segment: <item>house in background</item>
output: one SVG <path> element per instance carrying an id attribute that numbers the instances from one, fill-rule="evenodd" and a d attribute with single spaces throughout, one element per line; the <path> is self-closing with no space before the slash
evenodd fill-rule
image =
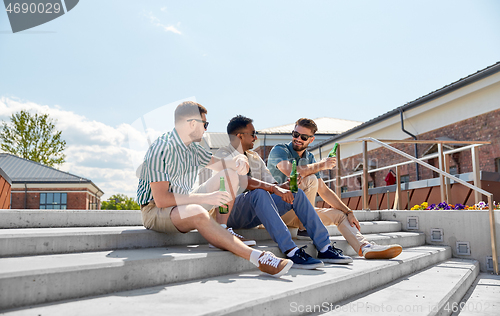
<path id="1" fill-rule="evenodd" d="M 12 182 L 11 180 L 4 171 L 0 168 L 0 209 L 10 209 L 11 189 Z"/>
<path id="2" fill-rule="evenodd" d="M 500 195 L 500 62 L 499 62 L 375 118 L 309 149 L 318 158 L 326 155 L 335 142 L 347 141 L 365 137 L 371 137 L 382 140 L 411 140 L 413 134 L 417 140 L 472 141 L 488 141 L 492 143 L 478 147 L 479 168 L 483 189 L 496 195 L 497 202 Z M 439 182 L 436 173 L 429 169 L 417 166 L 413 163 L 401 166 L 401 182 L 409 184 L 409 188 L 416 187 L 436 188 Z M 362 143 L 343 143 L 340 147 L 341 171 L 343 176 L 362 170 Z M 374 143 L 368 143 L 368 169 L 381 168 L 406 161 L 406 159 Z M 451 173 L 460 176 L 463 180 L 470 181 L 472 170 L 472 158 L 470 149 L 447 155 L 445 163 Z M 424 161 L 435 167 L 439 167 L 438 159 L 431 155 L 438 151 L 435 144 L 393 144 L 394 147 L 415 157 L 424 158 Z M 387 191 L 385 180 L 389 170 L 385 170 L 369 173 L 368 186 L 373 194 Z M 344 179 L 341 185 L 342 197 L 360 195 L 356 191 L 361 189 L 361 181 L 354 177 L 349 179 Z M 473 194 L 468 190 L 453 195 L 452 203 L 473 204 Z M 449 144 L 444 147 L 444 152 L 465 147 L 465 144 Z M 422 199 L 415 198 L 411 195 L 408 199 L 412 205 L 421 203 Z M 436 189 L 426 194 L 427 198 L 433 198 Z M 387 205 L 380 198 L 378 207 L 373 209 Z M 440 196 L 436 193 L 436 199 L 431 203 L 439 203 Z M 457 185 L 457 190 L 461 187 Z"/>
<path id="3" fill-rule="evenodd" d="M 100 198 L 104 193 L 90 180 L 40 164 L 36 162 L 5 153 L 0 153 L 0 167 L 11 182 L 10 203 L 10 208 L 15 209 L 60 209 L 83 210 L 93 210 L 100 209 Z"/>

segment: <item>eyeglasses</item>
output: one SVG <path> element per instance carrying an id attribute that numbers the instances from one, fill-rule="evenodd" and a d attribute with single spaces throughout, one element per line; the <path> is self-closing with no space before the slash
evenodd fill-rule
<path id="1" fill-rule="evenodd" d="M 301 134 L 294 130 L 293 132 L 292 130 L 292 136 L 293 138 L 297 138 L 299 137 L 302 139 L 300 140 L 307 141 L 309 138 L 314 137 L 306 134 Z"/>
<path id="2" fill-rule="evenodd" d="M 251 135 L 251 137 L 255 138 L 258 133 L 257 131 L 253 131 L 252 133 L 237 133 L 240 134 L 246 134 Z"/>
<path id="3" fill-rule="evenodd" d="M 190 119 L 186 121 L 190 122 L 188 121 L 194 121 L 192 120 L 203 123 L 204 125 L 204 127 L 206 130 L 209 124 L 209 122 L 208 121 L 204 121 L 199 119 Z"/>

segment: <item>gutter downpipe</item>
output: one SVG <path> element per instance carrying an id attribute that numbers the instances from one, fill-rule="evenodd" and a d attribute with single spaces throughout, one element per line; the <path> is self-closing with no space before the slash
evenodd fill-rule
<path id="1" fill-rule="evenodd" d="M 411 136 L 415 140 L 417 140 L 417 137 L 408 131 L 404 129 L 404 121 L 403 114 L 404 112 L 402 108 L 403 107 L 399 107 L 400 116 L 401 120 L 401 127 L 402 131 Z M 418 181 L 420 180 L 419 173 L 419 165 L 417 162 L 416 167 L 416 180 Z M 418 160 L 418 151 L 417 144 L 414 144 L 415 159 L 416 157 Z"/>
<path id="2" fill-rule="evenodd" d="M 267 164 L 266 149 L 267 149 L 266 146 L 266 138 L 267 134 L 264 134 L 264 141 L 263 146 L 264 144 L 264 149 L 263 156 L 266 161 L 266 165 Z"/>
<path id="3" fill-rule="evenodd" d="M 27 184 L 25 181 L 24 186 L 25 184 L 25 189 L 24 204 L 24 209 L 27 209 Z"/>

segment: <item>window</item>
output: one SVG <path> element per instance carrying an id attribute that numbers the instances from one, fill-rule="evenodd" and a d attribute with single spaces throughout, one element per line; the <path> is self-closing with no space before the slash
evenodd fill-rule
<path id="1" fill-rule="evenodd" d="M 349 192 L 348 191 L 348 187 L 346 186 L 342 186 L 341 189 L 341 193 Z"/>
<path id="2" fill-rule="evenodd" d="M 370 181 L 369 180 L 368 185 L 369 190 L 370 188 L 374 188 L 375 186 L 374 185 L 374 181 Z"/>
<path id="3" fill-rule="evenodd" d="M 41 193 L 40 196 L 40 209 L 66 209 L 67 203 L 67 193 Z"/>
<path id="4" fill-rule="evenodd" d="M 452 175 L 457 175 L 458 173 L 458 169 L 456 165 L 455 166 L 451 166 L 449 170 L 449 173 Z"/>
<path id="5" fill-rule="evenodd" d="M 495 170 L 496 172 L 500 172 L 500 158 L 495 158 Z"/>
<path id="6" fill-rule="evenodd" d="M 402 175 L 400 178 L 401 183 L 408 183 L 410 182 L 409 175 Z"/>

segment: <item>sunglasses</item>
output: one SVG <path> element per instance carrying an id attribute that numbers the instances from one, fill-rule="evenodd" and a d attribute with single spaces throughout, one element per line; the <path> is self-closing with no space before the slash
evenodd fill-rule
<path id="1" fill-rule="evenodd" d="M 190 122 L 188 121 L 194 121 L 192 120 L 203 123 L 204 125 L 204 127 L 206 130 L 209 124 L 209 122 L 208 121 L 204 121 L 199 119 L 190 119 L 186 121 Z"/>
<path id="2" fill-rule="evenodd" d="M 253 131 L 252 133 L 237 133 L 240 134 L 246 134 L 251 135 L 251 137 L 255 138 L 258 133 L 257 131 Z"/>
<path id="3" fill-rule="evenodd" d="M 301 134 L 294 130 L 293 132 L 292 130 L 292 137 L 294 138 L 298 138 L 300 137 L 302 141 L 306 141 L 310 138 L 314 136 L 307 135 L 305 134 Z"/>

